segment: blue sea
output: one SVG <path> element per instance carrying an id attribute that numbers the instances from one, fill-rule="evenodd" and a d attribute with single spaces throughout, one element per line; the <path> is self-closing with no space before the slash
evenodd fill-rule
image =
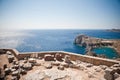
<path id="1" fill-rule="evenodd" d="M 80 34 L 84 34 L 89 36 L 101 38 L 110 39 L 120 39 L 120 32 L 111 32 L 104 30 L 71 30 L 65 29 L 67 30 L 60 29 L 62 30 L 28 30 L 18 31 L 0 32 L 0 48 L 14 48 L 21 52 L 29 52 L 52 51 L 62 51 L 73 52 L 79 54 L 83 54 L 84 56 L 85 52 L 85 48 L 83 47 L 78 46 L 74 44 L 74 40 L 76 36 Z M 114 49 L 110 48 L 100 48 L 93 50 L 94 51 L 98 54 L 104 54 L 109 58 L 114 58 L 119 57 Z"/>

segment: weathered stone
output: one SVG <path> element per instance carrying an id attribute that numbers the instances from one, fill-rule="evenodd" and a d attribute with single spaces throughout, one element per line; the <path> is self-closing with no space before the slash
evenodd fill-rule
<path id="1" fill-rule="evenodd" d="M 58 66 L 59 71 L 60 70 L 64 70 L 64 66 L 60 66 L 62 65 Z"/>
<path id="2" fill-rule="evenodd" d="M 12 71 L 11 70 L 10 68 L 6 68 L 5 71 L 5 75 L 10 75 L 8 74 Z"/>
<path id="3" fill-rule="evenodd" d="M 87 66 L 85 67 L 92 67 L 94 65 L 89 63 L 85 65 Z"/>
<path id="4" fill-rule="evenodd" d="M 44 60 L 47 61 L 54 61 L 54 56 L 49 54 L 48 54 L 44 56 Z"/>
<path id="5" fill-rule="evenodd" d="M 120 68 L 116 67 L 113 67 L 112 69 L 115 74 L 116 71 L 119 75 L 120 73 Z"/>
<path id="6" fill-rule="evenodd" d="M 14 65 L 13 67 L 14 69 L 18 69 L 19 67 L 19 65 Z"/>
<path id="7" fill-rule="evenodd" d="M 18 70 L 13 72 L 12 71 L 12 76 L 15 76 L 19 75 L 19 71 Z"/>
<path id="8" fill-rule="evenodd" d="M 23 75 L 27 73 L 27 71 L 22 69 L 20 73 Z"/>
<path id="9" fill-rule="evenodd" d="M 100 66 L 99 68 L 98 66 L 95 70 L 97 71 L 95 72 L 100 72 L 101 70 Z"/>
<path id="10" fill-rule="evenodd" d="M 11 55 L 13 54 L 9 51 L 7 51 L 6 54 Z"/>
<path id="11" fill-rule="evenodd" d="M 12 72 L 16 71 L 16 69 L 11 69 L 11 73 Z"/>
<path id="12" fill-rule="evenodd" d="M 36 59 L 32 58 L 30 58 L 27 60 L 31 63 L 36 63 Z"/>
<path id="13" fill-rule="evenodd" d="M 3 67 L 4 69 L 7 68 L 7 64 L 4 64 Z"/>
<path id="14" fill-rule="evenodd" d="M 60 65 L 65 67 L 68 68 L 69 66 L 69 64 L 62 62 Z"/>
<path id="15" fill-rule="evenodd" d="M 60 64 L 59 62 L 53 62 L 50 64 L 57 66 L 61 65 Z"/>
<path id="16" fill-rule="evenodd" d="M 24 63 L 22 62 L 20 62 L 19 65 L 20 68 L 23 68 Z"/>
<path id="17" fill-rule="evenodd" d="M 39 57 L 37 58 L 41 60 L 42 58 L 43 57 Z"/>
<path id="18" fill-rule="evenodd" d="M 31 70 L 32 68 L 32 64 L 30 63 L 25 63 L 23 66 L 24 69 L 27 70 Z"/>
<path id="19" fill-rule="evenodd" d="M 55 55 L 56 60 L 60 61 L 64 61 L 61 59 L 63 58 L 61 54 L 57 53 Z"/>
<path id="20" fill-rule="evenodd" d="M 6 52 L 6 50 L 2 49 L 0 49 L 0 54 L 5 54 Z"/>
<path id="21" fill-rule="evenodd" d="M 70 64 L 69 67 L 72 68 L 79 69 L 81 67 L 79 65 L 75 64 Z"/>
<path id="22" fill-rule="evenodd" d="M 27 60 L 23 60 L 23 63 L 27 63 Z"/>
<path id="23" fill-rule="evenodd" d="M 41 63 L 36 62 L 35 64 L 34 62 L 34 66 L 41 66 Z"/>
<path id="24" fill-rule="evenodd" d="M 120 74 L 116 73 L 114 73 L 114 77 L 116 80 L 119 76 L 120 78 Z"/>
<path id="25" fill-rule="evenodd" d="M 46 69 L 51 69 L 52 67 L 52 65 L 48 63 L 49 64 L 46 64 L 44 65 Z"/>
<path id="26" fill-rule="evenodd" d="M 19 63 L 19 61 L 16 61 L 15 64 L 18 65 Z"/>
<path id="27" fill-rule="evenodd" d="M 99 67 L 104 70 L 108 67 L 104 65 L 100 65 Z"/>
<path id="28" fill-rule="evenodd" d="M 14 56 L 12 55 L 8 55 L 8 59 L 9 63 L 13 62 L 14 58 Z"/>
<path id="29" fill-rule="evenodd" d="M 17 77 L 18 76 L 13 76 L 12 75 L 11 80 L 18 80 Z"/>
<path id="30" fill-rule="evenodd" d="M 16 60 L 12 60 L 14 61 L 11 63 L 16 64 Z"/>
<path id="31" fill-rule="evenodd" d="M 70 56 L 69 55 L 65 55 L 65 62 L 67 63 L 71 63 Z"/>
<path id="32" fill-rule="evenodd" d="M 114 64 L 113 67 L 120 67 L 120 64 Z"/>
<path id="33" fill-rule="evenodd" d="M 108 68 L 105 70 L 105 73 L 104 78 L 107 80 L 114 80 L 114 76 L 112 72 L 112 69 Z"/>

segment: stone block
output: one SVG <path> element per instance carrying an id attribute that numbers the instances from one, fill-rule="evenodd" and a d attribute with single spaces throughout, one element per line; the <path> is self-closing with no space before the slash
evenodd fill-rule
<path id="1" fill-rule="evenodd" d="M 48 54 L 44 56 L 44 60 L 47 61 L 54 61 L 55 60 L 53 55 Z"/>

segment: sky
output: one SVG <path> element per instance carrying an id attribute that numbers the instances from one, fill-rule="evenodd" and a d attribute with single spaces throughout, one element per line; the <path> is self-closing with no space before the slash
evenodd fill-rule
<path id="1" fill-rule="evenodd" d="M 116 28 L 120 28 L 120 0 L 0 0 L 0 30 L 19 29 L 105 29 Z"/>

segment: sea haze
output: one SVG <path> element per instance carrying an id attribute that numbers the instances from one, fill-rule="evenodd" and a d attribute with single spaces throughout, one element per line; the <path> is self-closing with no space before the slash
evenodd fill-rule
<path id="1" fill-rule="evenodd" d="M 23 30 L 25 31 L 11 32 L 0 32 L 0 48 L 16 48 L 18 51 L 23 52 L 29 52 L 46 51 L 65 51 L 72 52 L 80 54 L 84 54 L 85 52 L 85 48 L 75 45 L 74 42 L 75 37 L 80 34 L 83 34 L 94 37 L 110 39 L 120 39 L 120 33 L 118 32 L 111 32 L 104 30 Z M 113 58 L 119 56 L 111 49 L 109 49 L 105 48 L 108 50 L 111 50 L 106 53 L 104 53 L 108 58 Z M 94 50 L 96 51 L 100 54 L 101 53 L 103 53 L 103 52 L 98 49 L 99 50 Z M 106 50 L 102 50 L 105 51 L 106 51 Z"/>

